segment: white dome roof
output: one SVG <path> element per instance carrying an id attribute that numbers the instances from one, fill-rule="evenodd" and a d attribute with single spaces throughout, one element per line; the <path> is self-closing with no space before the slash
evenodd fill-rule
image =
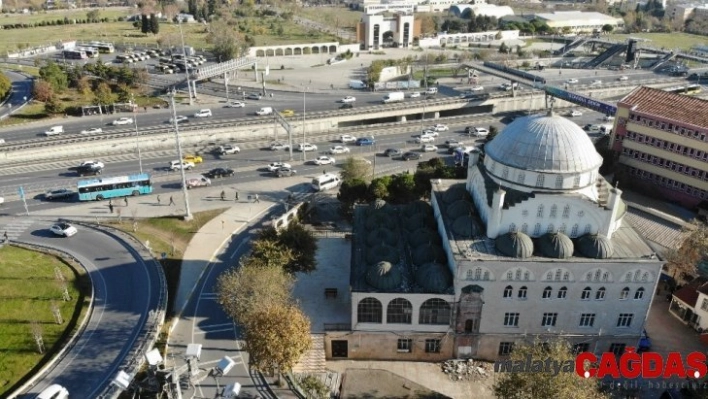
<path id="1" fill-rule="evenodd" d="M 565 118 L 555 115 L 537 115 L 517 119 L 509 125 L 485 147 L 486 155 L 497 162 L 511 167 L 526 170 L 549 173 L 578 173 L 590 171 L 600 167 L 603 159 L 596 151 L 592 142 L 584 130 L 575 123 Z"/>

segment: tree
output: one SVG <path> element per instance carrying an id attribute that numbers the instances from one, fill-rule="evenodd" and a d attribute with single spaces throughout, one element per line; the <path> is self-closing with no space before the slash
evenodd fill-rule
<path id="1" fill-rule="evenodd" d="M 351 215 L 355 204 L 361 202 L 366 201 L 368 197 L 368 187 L 366 182 L 361 179 L 351 179 L 349 180 L 345 180 L 340 187 L 339 193 L 337 194 L 337 198 L 340 202 L 342 211 L 345 215 Z"/>
<path id="2" fill-rule="evenodd" d="M 502 42 L 499 48 L 499 52 L 502 53 L 508 53 L 509 51 L 509 49 L 505 42 Z"/>
<path id="3" fill-rule="evenodd" d="M 239 324 L 245 325 L 253 312 L 266 305 L 284 305 L 290 302 L 292 288 L 294 281 L 291 275 L 287 274 L 281 266 L 273 266 L 257 267 L 250 265 L 247 257 L 238 268 L 234 267 L 225 272 L 218 278 L 216 286 L 217 300 L 226 314 Z"/>
<path id="4" fill-rule="evenodd" d="M 508 399 L 545 398 L 601 399 L 609 398 L 600 392 L 597 380 L 581 378 L 572 369 L 568 371 L 562 371 L 556 375 L 544 372 L 539 373 L 507 372 L 497 373 L 497 380 L 493 387 L 494 394 L 498 397 Z M 544 361 L 549 358 L 559 362 L 569 362 L 574 366 L 575 357 L 571 351 L 567 342 L 560 340 L 555 340 L 542 345 L 538 341 L 531 344 L 525 343 L 514 347 L 507 364 L 520 361 L 525 363 L 528 355 L 533 360 Z"/>
<path id="5" fill-rule="evenodd" d="M 602 26 L 602 29 L 603 33 L 607 34 L 611 33 L 614 29 L 614 27 L 613 26 L 609 24 L 606 24 Z"/>
<path id="6" fill-rule="evenodd" d="M 95 9 L 88 12 L 87 13 L 87 19 L 91 22 L 98 22 L 100 19 L 100 11 Z"/>
<path id="7" fill-rule="evenodd" d="M 198 10 L 197 7 L 197 1 L 195 0 L 188 0 L 188 13 L 195 17 L 196 19 Z"/>
<path id="8" fill-rule="evenodd" d="M 44 105 L 45 112 L 49 114 L 59 114 L 64 112 L 64 106 L 59 100 L 56 95 L 52 95 L 46 101 Z"/>
<path id="9" fill-rule="evenodd" d="M 485 141 L 487 142 L 491 142 L 498 134 L 498 130 L 495 126 L 491 125 L 489 127 L 489 132 L 487 136 Z"/>
<path id="10" fill-rule="evenodd" d="M 148 15 L 142 13 L 141 18 L 141 32 L 146 35 L 151 31 L 150 21 L 149 20 Z"/>
<path id="11" fill-rule="evenodd" d="M 0 72 L 0 100 L 5 98 L 5 97 L 10 91 L 12 87 L 12 84 L 10 80 L 4 73 Z"/>
<path id="12" fill-rule="evenodd" d="M 113 103 L 113 95 L 110 86 L 106 82 L 102 82 L 98 84 L 98 85 L 94 93 L 94 103 L 101 105 L 105 105 Z"/>
<path id="13" fill-rule="evenodd" d="M 366 160 L 362 158 L 348 157 L 342 166 L 341 174 L 343 182 L 350 182 L 356 180 L 360 180 L 367 182 L 371 180 L 372 176 L 372 165 Z"/>
<path id="14" fill-rule="evenodd" d="M 389 195 L 387 200 L 393 203 L 407 203 L 413 201 L 418 197 L 416 193 L 414 175 L 410 173 L 405 172 L 403 173 L 395 174 L 392 178 L 388 188 Z"/>
<path id="15" fill-rule="evenodd" d="M 684 229 L 684 238 L 678 248 L 670 248 L 664 253 L 667 263 L 668 271 L 674 278 L 683 277 L 682 274 L 692 277 L 695 277 L 698 273 L 697 267 L 699 262 L 703 260 L 708 250 L 708 226 L 697 221 L 689 230 Z"/>
<path id="16" fill-rule="evenodd" d="M 423 14 L 420 18 L 420 25 L 421 35 L 427 35 L 436 33 L 438 30 L 438 25 L 436 19 L 432 15 L 428 14 Z"/>
<path id="17" fill-rule="evenodd" d="M 247 53 L 248 45 L 238 32 L 223 19 L 220 18 L 210 23 L 209 31 L 207 38 L 207 42 L 212 44 L 212 52 L 217 59 L 222 62 L 241 57 Z"/>
<path id="18" fill-rule="evenodd" d="M 284 269 L 286 265 L 295 260 L 295 255 L 291 249 L 286 247 L 279 242 L 278 241 L 277 230 L 274 238 L 254 240 L 251 244 L 251 254 L 246 260 L 244 264 L 256 267 L 277 267 Z"/>
<path id="19" fill-rule="evenodd" d="M 60 66 L 53 62 L 49 62 L 38 70 L 41 78 L 50 84 L 55 92 L 60 92 L 64 90 L 68 87 L 68 78 L 66 73 Z"/>
<path id="20" fill-rule="evenodd" d="M 276 372 L 280 373 L 289 371 L 306 351 L 310 349 L 312 343 L 310 333 L 310 321 L 296 305 L 272 304 L 260 306 L 252 314 L 245 326 L 245 339 L 251 363 L 256 370 L 272 375 Z"/>
<path id="21" fill-rule="evenodd" d="M 330 399 L 330 390 L 322 381 L 322 380 L 311 374 L 308 374 L 299 381 L 299 385 L 303 390 L 309 399 Z"/>
<path id="22" fill-rule="evenodd" d="M 42 79 L 36 79 L 33 84 L 33 95 L 34 99 L 41 102 L 45 102 L 49 100 L 54 94 L 52 86 L 46 81 Z"/>
<path id="23" fill-rule="evenodd" d="M 160 29 L 159 24 L 159 20 L 153 12 L 151 15 L 150 13 L 150 30 L 154 35 L 158 34 Z"/>
<path id="24" fill-rule="evenodd" d="M 283 230 L 279 231 L 278 238 L 278 242 L 294 254 L 294 259 L 283 266 L 286 271 L 293 274 L 299 272 L 308 273 L 315 270 L 317 265 L 316 254 L 318 247 L 317 240 L 313 233 L 301 224 L 296 222 L 292 222 Z"/>

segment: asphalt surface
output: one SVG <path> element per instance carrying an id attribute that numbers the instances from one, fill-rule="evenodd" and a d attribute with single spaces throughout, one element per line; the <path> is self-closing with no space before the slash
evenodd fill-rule
<path id="1" fill-rule="evenodd" d="M 14 111 L 21 105 L 25 103 L 31 96 L 32 84 L 32 80 L 20 73 L 9 71 L 4 71 L 4 74 L 12 81 L 12 92 L 6 103 L 0 109 L 0 119 Z"/>
<path id="2" fill-rule="evenodd" d="M 51 384 L 59 384 L 67 388 L 73 398 L 96 398 L 115 376 L 121 363 L 130 351 L 148 316 L 149 310 L 156 308 L 158 294 L 153 286 L 156 276 L 152 274 L 140 255 L 127 245 L 106 234 L 87 227 L 77 226 L 78 233 L 71 238 L 57 237 L 48 231 L 49 222 L 37 222 L 29 227 L 16 241 L 53 247 L 70 253 L 86 265 L 94 290 L 94 309 L 85 330 L 79 337 L 74 347 L 33 387 L 20 398 L 32 398 Z"/>

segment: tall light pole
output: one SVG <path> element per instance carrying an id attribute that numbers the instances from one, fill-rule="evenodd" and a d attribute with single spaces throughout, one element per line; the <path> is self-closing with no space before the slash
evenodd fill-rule
<path id="1" fill-rule="evenodd" d="M 139 164 L 140 172 L 142 175 L 143 171 L 142 160 L 140 147 L 139 140 L 139 132 L 137 122 L 137 106 L 135 103 L 133 94 L 131 94 L 131 101 L 133 109 L 134 121 L 136 137 L 136 146 L 137 152 L 139 159 Z"/>
<path id="2" fill-rule="evenodd" d="M 192 89 L 191 82 L 189 76 L 189 71 L 186 53 L 183 32 L 181 24 L 181 18 L 178 24 L 181 38 L 182 50 L 183 60 L 185 69 L 186 81 L 188 86 L 189 102 L 189 106 L 193 105 Z"/>
<path id="3" fill-rule="evenodd" d="M 184 165 L 182 164 L 183 158 L 181 143 L 179 133 L 176 109 L 175 110 L 174 92 L 170 92 L 170 98 L 173 117 L 173 124 L 180 165 L 181 179 L 183 195 L 185 203 L 185 213 L 184 220 L 192 220 L 192 215 L 190 210 L 188 192 L 186 184 L 186 179 Z"/>
<path id="4" fill-rule="evenodd" d="M 309 88 L 310 87 L 305 87 L 303 90 L 303 139 L 302 143 L 303 161 L 306 161 L 306 150 L 305 146 L 306 140 L 306 93 Z"/>

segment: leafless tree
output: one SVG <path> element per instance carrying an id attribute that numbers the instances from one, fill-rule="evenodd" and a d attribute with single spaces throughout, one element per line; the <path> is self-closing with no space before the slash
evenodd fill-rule
<path id="1" fill-rule="evenodd" d="M 71 297 L 68 290 L 68 286 L 67 281 L 60 268 L 57 265 L 54 270 L 55 274 L 55 279 L 62 293 L 62 299 L 65 301 L 70 301 Z"/>
<path id="2" fill-rule="evenodd" d="M 43 330 L 41 325 L 35 320 L 30 322 L 30 327 L 31 333 L 35 342 L 37 346 L 37 349 L 40 354 L 44 354 L 45 348 L 43 340 Z"/>
<path id="3" fill-rule="evenodd" d="M 63 318 L 61 314 L 61 310 L 57 302 L 53 300 L 50 303 L 50 307 L 55 319 L 56 324 L 60 324 L 59 325 L 63 324 Z"/>
<path id="4" fill-rule="evenodd" d="M 132 225 L 133 231 L 134 233 L 138 231 L 138 220 L 137 222 L 138 209 L 135 207 L 131 209 L 132 221 L 133 222 Z"/>

